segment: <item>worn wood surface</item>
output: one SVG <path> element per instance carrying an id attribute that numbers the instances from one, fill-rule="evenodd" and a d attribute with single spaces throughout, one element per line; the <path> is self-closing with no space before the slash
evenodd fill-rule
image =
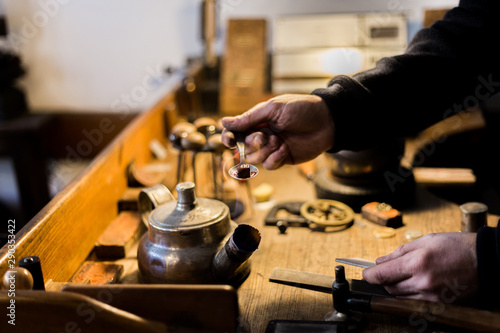
<path id="1" fill-rule="evenodd" d="M 259 229 L 263 238 L 259 247 L 252 257 L 252 270 L 249 277 L 238 289 L 239 306 L 241 311 L 239 332 L 264 332 L 269 321 L 277 319 L 322 320 L 333 310 L 332 295 L 269 282 L 269 277 L 274 267 L 279 267 L 322 274 L 334 275 L 335 257 L 357 257 L 373 260 L 394 250 L 399 246 L 410 241 L 405 238 L 405 232 L 409 230 L 418 230 L 425 234 L 436 232 L 460 232 L 460 209 L 457 205 L 434 196 L 421 187 L 417 186 L 415 200 L 409 207 L 401 210 L 403 215 L 403 226 L 397 229 L 394 238 L 375 238 L 374 232 L 383 227 L 362 218 L 361 214 L 356 214 L 354 226 L 339 232 L 317 232 L 304 228 L 289 227 L 285 234 L 281 234 L 276 226 L 264 226 L 264 218 L 274 204 L 289 201 L 307 201 L 316 199 L 313 184 L 304 175 L 298 166 L 286 166 L 276 171 L 268 171 L 261 168 L 258 176 L 247 183 L 234 182 L 227 177 L 226 184 L 235 191 L 231 194 L 249 205 L 251 201 L 248 195 L 254 187 L 265 183 L 273 187 L 273 194 L 270 201 L 247 206 L 245 213 L 235 221 L 239 223 L 248 223 Z M 436 323 L 432 321 L 417 321 L 407 316 L 391 316 L 384 314 L 367 314 L 368 324 L 362 332 L 381 332 L 424 329 L 433 327 Z M 132 249 L 127 258 L 116 262 L 124 265 L 127 272 L 121 283 L 138 283 L 137 263 L 135 259 L 135 249 Z M 362 279 L 362 268 L 346 266 L 346 277 L 356 279 Z M 198 178 L 204 183 L 202 193 L 209 195 L 210 174 Z M 490 214 L 487 222 L 492 226 L 496 225 L 497 217 Z M 226 157 L 226 163 L 229 167 L 232 162 Z M 208 165 L 204 172 L 209 173 Z"/>
<path id="2" fill-rule="evenodd" d="M 239 332 L 264 332 L 269 321 L 275 319 L 322 320 L 332 309 L 332 299 L 330 295 L 269 282 L 269 277 L 274 267 L 280 267 L 317 273 L 333 275 L 336 257 L 359 257 L 371 260 L 393 251 L 399 246 L 407 242 L 405 232 L 411 229 L 418 230 L 425 234 L 433 232 L 456 232 L 460 230 L 460 211 L 457 205 L 433 196 L 418 186 L 414 203 L 407 208 L 401 210 L 403 214 L 403 227 L 397 229 L 394 237 L 381 239 L 375 237 L 374 233 L 380 226 L 365 220 L 357 213 L 353 227 L 339 232 L 316 232 L 303 228 L 288 228 L 285 234 L 281 234 L 276 227 L 264 226 L 264 218 L 274 204 L 287 201 L 307 201 L 316 199 L 313 184 L 303 174 L 311 175 L 309 171 L 293 166 L 286 166 L 276 171 L 267 171 L 261 168 L 259 175 L 249 182 L 241 183 L 226 179 L 224 195 L 242 199 L 247 205 L 245 212 L 236 222 L 250 224 L 259 229 L 262 235 L 262 240 L 259 248 L 252 257 L 252 270 L 249 277 L 238 289 L 238 300 L 241 314 Z M 175 120 L 172 98 L 168 96 L 154 108 L 142 114 L 128 126 L 114 142 L 96 158 L 86 171 L 53 199 L 17 236 L 15 257 L 19 259 L 24 256 L 35 255 L 40 257 L 45 279 L 57 282 L 69 281 L 73 275 L 89 257 L 95 243 L 111 221 L 117 216 L 118 202 L 127 189 L 126 167 L 133 159 L 139 166 L 150 162 L 151 154 L 147 148 L 151 139 L 156 138 L 165 141 L 165 109 L 173 111 L 166 118 Z M 364 332 L 398 331 L 409 328 L 416 330 L 409 318 L 397 318 L 386 315 L 370 314 Z M 197 179 L 200 196 L 212 193 L 210 159 L 201 155 L 197 159 Z M 131 247 L 128 257 L 114 262 L 124 266 L 121 283 L 137 283 L 137 262 L 135 258 L 136 247 Z M 248 196 L 252 188 L 266 182 L 274 188 L 271 201 L 252 205 Z M 0 249 L 0 275 L 8 269 L 8 247 Z M 362 269 L 354 267 L 346 267 L 347 278 L 362 279 Z M 226 170 L 231 163 L 229 151 L 224 157 Z M 489 216 L 488 223 L 492 226 L 496 225 L 497 216 Z M 175 166 L 176 156 L 172 154 L 171 161 Z"/>
<path id="3" fill-rule="evenodd" d="M 285 234 L 280 234 L 276 227 L 264 226 L 264 219 L 268 208 L 264 205 L 257 205 L 253 215 L 245 221 L 258 228 L 262 234 L 261 245 L 252 257 L 252 273 L 239 289 L 239 297 L 244 328 L 252 332 L 264 332 L 269 320 L 280 319 L 323 320 L 326 314 L 332 310 L 332 299 L 330 295 L 322 293 L 269 282 L 269 277 L 274 267 L 280 267 L 323 274 L 334 275 L 335 257 L 357 257 L 373 260 L 380 256 L 387 254 L 408 241 L 405 237 L 405 232 L 411 229 L 418 230 L 425 234 L 436 232 L 460 232 L 460 211 L 457 205 L 431 195 L 422 188 L 417 187 L 416 198 L 413 205 L 402 211 L 404 227 L 396 229 L 396 234 L 393 238 L 378 239 L 373 234 L 380 226 L 366 220 L 357 213 L 354 225 L 349 229 L 334 233 L 315 232 L 301 228 L 288 228 Z M 315 199 L 314 187 L 300 173 L 297 167 L 285 167 L 277 171 L 267 171 L 261 169 L 261 173 L 251 181 L 251 186 L 266 182 L 273 185 L 275 192 L 272 198 L 278 202 L 302 200 L 306 201 Z M 395 318 L 384 315 L 371 314 L 368 326 L 362 331 L 371 332 L 393 332 L 412 327 L 410 318 Z M 362 268 L 346 266 L 346 278 L 362 279 Z M 488 225 L 496 226 L 497 217 L 489 216 Z M 412 328 L 419 329 L 420 325 Z"/>

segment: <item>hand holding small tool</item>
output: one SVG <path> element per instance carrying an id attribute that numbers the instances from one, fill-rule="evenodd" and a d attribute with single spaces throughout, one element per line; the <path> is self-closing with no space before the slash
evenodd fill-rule
<path id="1" fill-rule="evenodd" d="M 311 160 L 332 147 L 334 139 L 334 124 L 328 108 L 324 101 L 319 97 L 314 95 L 280 95 L 262 103 L 258 104 L 248 111 L 236 117 L 225 117 L 221 120 L 225 128 L 222 133 L 224 145 L 232 147 L 235 143 L 234 136 L 231 132 L 244 132 L 248 133 L 245 140 L 247 150 L 246 152 L 247 162 L 256 164 L 262 163 L 263 167 L 270 170 L 278 168 L 285 164 L 297 164 Z"/>
<path id="2" fill-rule="evenodd" d="M 478 292 L 478 283 L 476 249 L 476 233 L 440 233 L 438 234 L 430 234 L 401 246 L 393 252 L 376 260 L 377 265 L 363 270 L 363 276 L 366 281 L 373 284 L 381 284 L 390 293 L 396 296 L 433 301 L 442 301 L 455 302 L 468 300 Z"/>

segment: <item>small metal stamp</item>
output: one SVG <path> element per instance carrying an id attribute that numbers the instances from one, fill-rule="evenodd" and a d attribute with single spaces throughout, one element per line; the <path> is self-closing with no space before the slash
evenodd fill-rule
<path id="1" fill-rule="evenodd" d="M 476 232 L 482 227 L 487 225 L 487 218 L 488 208 L 485 204 L 478 202 L 469 202 L 461 205 L 460 207 L 462 215 L 461 222 L 461 232 Z"/>
<path id="2" fill-rule="evenodd" d="M 277 222 L 276 225 L 278 228 L 280 232 L 280 234 L 285 234 L 288 227 L 288 223 L 289 222 L 280 220 L 280 221 Z"/>

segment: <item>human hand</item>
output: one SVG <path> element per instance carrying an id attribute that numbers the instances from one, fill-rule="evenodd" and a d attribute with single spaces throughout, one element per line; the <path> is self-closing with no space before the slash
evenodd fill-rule
<path id="1" fill-rule="evenodd" d="M 390 293 L 397 296 L 447 303 L 462 302 L 470 300 L 478 292 L 478 281 L 476 247 L 476 233 L 439 233 L 437 234 L 430 234 L 409 243 L 403 245 L 390 254 L 376 259 L 377 266 L 363 270 L 363 276 L 366 281 L 373 284 L 380 284 Z"/>
<path id="2" fill-rule="evenodd" d="M 263 167 L 270 170 L 278 168 L 285 164 L 298 164 L 312 159 L 333 146 L 334 136 L 334 125 L 328 107 L 320 97 L 313 95 L 296 95 L 281 95 L 264 102 L 258 104 L 248 111 L 236 117 L 224 117 L 221 122 L 225 128 L 222 134 L 222 140 L 225 145 L 231 147 L 235 145 L 233 132 L 251 132 L 245 138 L 247 162 L 255 164 L 262 163 Z"/>

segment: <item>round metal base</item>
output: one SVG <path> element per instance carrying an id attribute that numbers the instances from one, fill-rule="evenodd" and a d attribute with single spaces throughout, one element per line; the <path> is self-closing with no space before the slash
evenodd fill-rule
<path id="1" fill-rule="evenodd" d="M 346 184 L 332 177 L 330 171 L 327 169 L 317 171 L 312 181 L 315 187 L 317 197 L 321 199 L 328 199 L 340 201 L 350 206 L 354 211 L 359 212 L 364 204 L 375 201 L 387 203 L 397 208 L 402 208 L 413 202 L 415 186 L 415 182 L 412 171 L 405 168 L 401 167 L 393 172 L 387 171 L 372 182 L 368 184 Z"/>

